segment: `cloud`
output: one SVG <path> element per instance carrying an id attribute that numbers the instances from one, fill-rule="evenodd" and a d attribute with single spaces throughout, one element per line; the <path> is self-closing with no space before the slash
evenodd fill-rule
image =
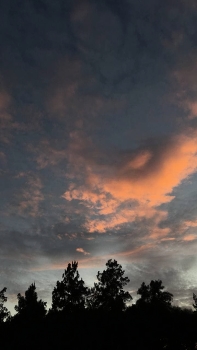
<path id="1" fill-rule="evenodd" d="M 82 248 L 76 248 L 76 251 L 85 255 L 89 255 L 91 254 L 87 252 Z"/>
<path id="2" fill-rule="evenodd" d="M 185 224 L 186 226 L 193 227 L 197 227 L 197 221 L 186 221 Z"/>
<path id="3" fill-rule="evenodd" d="M 13 119 L 10 114 L 9 112 L 9 108 L 11 99 L 10 95 L 5 91 L 0 91 L 0 130 L 1 142 L 5 143 L 5 144 L 9 143 L 10 135 L 10 129 L 12 129 L 13 123 Z"/>
<path id="4" fill-rule="evenodd" d="M 56 149 L 50 145 L 50 142 L 46 139 L 42 139 L 44 140 L 41 140 L 38 146 L 36 146 L 30 145 L 29 148 L 30 151 L 35 154 L 36 161 L 39 169 L 42 169 L 49 166 L 54 166 L 63 160 L 66 159 L 66 152 L 67 151 L 59 149 L 61 150 Z"/>
<path id="5" fill-rule="evenodd" d="M 71 169 L 73 179 L 68 189 L 63 196 L 68 201 L 76 200 L 83 204 L 89 211 L 89 215 L 87 214 L 86 228 L 91 232 L 97 231 L 102 232 L 125 223 L 133 222 L 138 217 L 142 217 L 153 218 L 158 216 L 159 220 L 154 219 L 157 224 L 167 216 L 167 212 L 156 208 L 163 203 L 167 203 L 172 201 L 174 197 L 171 193 L 174 187 L 179 186 L 181 182 L 197 171 L 197 155 L 196 132 L 191 132 L 186 135 L 182 134 L 172 136 L 162 140 L 157 140 L 147 141 L 144 146 L 136 150 L 132 150 L 112 155 L 113 163 L 110 158 L 111 154 L 104 154 L 102 157 L 92 144 L 90 139 L 85 141 L 80 134 L 71 135 L 71 142 L 69 150 L 70 154 L 68 158 L 71 164 Z M 168 233 L 166 229 L 157 228 L 157 233 L 166 234 Z M 74 173 L 77 173 L 78 168 L 78 174 L 74 182 Z M 101 165 L 97 159 L 104 159 Z M 151 235 L 157 235 L 155 230 Z"/>
<path id="6" fill-rule="evenodd" d="M 189 102 L 188 104 L 188 108 L 190 112 L 190 114 L 188 116 L 189 119 L 193 119 L 197 117 L 197 101 L 193 101 L 195 102 Z"/>
<path id="7" fill-rule="evenodd" d="M 9 106 L 10 100 L 11 99 L 8 93 L 4 91 L 1 91 L 0 96 L 0 109 L 3 113 L 3 111 Z M 10 118 L 2 113 L 0 115 L 1 119 L 8 119 Z"/>
<path id="8" fill-rule="evenodd" d="M 197 239 L 197 236 L 193 234 L 188 234 L 190 235 L 185 235 L 183 239 L 185 241 L 192 241 L 196 239 Z"/>
<path id="9" fill-rule="evenodd" d="M 0 137 L 4 148 L 0 153 L 0 160 L 4 167 L 1 173 L 2 206 L 1 227 L 7 227 L 0 235 L 3 262 L 4 280 L 16 292 L 17 275 L 21 280 L 22 285 L 34 275 L 41 279 L 45 274 L 44 270 L 63 269 L 69 261 L 79 258 L 80 266 L 99 268 L 111 257 L 129 263 L 134 277 L 140 274 L 134 289 L 140 286 L 144 275 L 148 284 L 151 278 L 164 277 L 176 290 L 175 285 L 182 271 L 195 267 L 195 261 L 186 259 L 188 254 L 196 255 L 196 244 L 195 233 L 197 212 L 195 190 L 195 175 L 197 167 L 196 124 L 197 102 L 196 65 L 196 1 L 187 0 L 163 1 L 135 1 L 83 0 L 47 2 L 26 0 L 23 7 L 3 0 L 0 16 L 1 33 L 6 33 L 1 42 Z"/>
<path id="10" fill-rule="evenodd" d="M 182 55 L 180 60 L 178 60 L 177 64 L 172 73 L 172 78 L 174 82 L 176 95 L 174 98 L 176 102 L 185 113 L 186 117 L 191 124 L 192 120 L 196 118 L 197 112 L 197 90 L 196 71 L 197 67 L 196 60 L 197 54 L 194 49 L 187 55 Z"/>
<path id="11" fill-rule="evenodd" d="M 24 174 L 24 175 L 26 179 L 26 183 L 17 199 L 17 208 L 19 215 L 37 217 L 42 215 L 42 213 L 40 210 L 40 204 L 44 199 L 44 195 L 43 197 L 42 190 L 43 186 L 40 179 L 38 175 L 31 173 L 27 174 Z M 20 175 L 23 177 L 23 174 Z"/>

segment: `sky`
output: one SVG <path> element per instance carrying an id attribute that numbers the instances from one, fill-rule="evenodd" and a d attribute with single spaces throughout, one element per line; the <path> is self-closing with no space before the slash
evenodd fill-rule
<path id="1" fill-rule="evenodd" d="M 79 273 L 89 287 L 94 285 L 97 272 L 103 270 L 108 259 L 115 259 L 121 264 L 130 281 L 127 288 L 131 293 L 135 302 L 141 282 L 150 283 L 151 279 L 161 279 L 166 289 L 174 295 L 174 305 L 192 306 L 192 293 L 197 291 L 197 72 L 197 0 L 98 0 L 25 0 L 2 0 L 0 6 L 0 195 L 0 289 L 7 287 L 8 306 L 12 312 L 17 301 L 16 294 L 25 292 L 31 283 L 35 281 L 39 297 L 51 304 L 51 294 L 57 280 L 61 280 L 62 274 L 68 263 L 74 260 L 78 261 Z"/>

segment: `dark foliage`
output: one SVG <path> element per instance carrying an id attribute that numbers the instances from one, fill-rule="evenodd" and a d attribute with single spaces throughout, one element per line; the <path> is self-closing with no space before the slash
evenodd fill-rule
<path id="1" fill-rule="evenodd" d="M 14 306 L 17 313 L 15 317 L 17 320 L 17 318 L 22 321 L 28 322 L 32 322 L 42 320 L 44 317 L 46 313 L 46 304 L 48 303 L 41 301 L 43 300 L 38 300 L 35 283 L 32 283 L 29 287 L 25 293 L 25 296 L 23 296 L 19 293 L 17 296 L 18 301 L 18 305 Z"/>
<path id="2" fill-rule="evenodd" d="M 196 312 L 197 310 L 197 297 L 195 293 L 193 293 L 193 298 L 194 302 L 193 306 Z"/>
<path id="3" fill-rule="evenodd" d="M 52 311 L 61 311 L 72 312 L 82 310 L 85 308 L 86 297 L 88 293 L 88 289 L 85 285 L 84 281 L 80 278 L 79 273 L 77 269 L 79 264 L 75 261 L 71 264 L 69 263 L 67 268 L 62 276 L 62 281 L 57 281 L 56 286 L 52 293 Z"/>
<path id="4" fill-rule="evenodd" d="M 6 319 L 10 317 L 10 314 L 8 310 L 4 305 L 4 304 L 7 300 L 7 296 L 6 298 L 5 293 L 7 289 L 8 288 L 3 288 L 0 292 L 0 323 L 1 323 L 6 320 Z"/>
<path id="5" fill-rule="evenodd" d="M 107 269 L 102 272 L 98 271 L 97 278 L 99 283 L 95 283 L 91 291 L 91 296 L 89 302 L 89 307 L 95 309 L 102 309 L 106 311 L 123 311 L 126 307 L 126 302 L 131 300 L 132 298 L 129 292 L 124 291 L 123 288 L 125 286 L 129 283 L 128 277 L 124 277 L 124 271 L 122 270 L 122 266 L 118 264 L 116 260 L 112 261 L 110 258 L 106 264 Z"/>
<path id="6" fill-rule="evenodd" d="M 163 291 L 164 287 L 161 280 L 157 280 L 153 281 L 153 279 L 148 286 L 143 282 L 137 292 L 140 296 L 136 303 L 138 306 L 141 305 L 147 304 L 158 307 L 163 305 L 164 306 L 171 306 L 171 303 L 173 299 L 173 295 L 167 291 Z"/>
<path id="7" fill-rule="evenodd" d="M 165 290 L 161 280 L 153 280 L 148 286 L 143 282 L 137 292 L 140 297 L 136 303 L 131 306 L 126 304 L 132 297 L 124 288 L 130 280 L 124 274 L 122 267 L 117 261 L 108 260 L 105 271 L 97 273 L 98 281 L 90 292 L 79 275 L 77 261 L 69 264 L 62 277 L 62 281 L 57 283 L 53 291 L 52 309 L 46 314 L 46 303 L 38 299 L 35 284 L 30 285 L 24 296 L 18 295 L 18 304 L 15 308 L 18 313 L 12 318 L 8 318 L 7 309 L 3 306 L 7 299 L 4 294 L 6 287 L 0 293 L 2 315 L 0 324 L 1 344 L 1 349 L 52 349 L 57 348 L 95 350 L 105 349 L 166 350 L 195 350 L 197 342 L 197 298 L 194 293 L 193 298 L 195 311 L 172 306 L 173 295 Z"/>

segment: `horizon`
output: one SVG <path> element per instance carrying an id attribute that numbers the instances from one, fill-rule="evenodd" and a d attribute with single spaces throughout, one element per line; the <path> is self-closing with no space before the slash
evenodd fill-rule
<path id="1" fill-rule="evenodd" d="M 128 274 L 126 272 L 121 264 L 124 272 L 124 277 L 129 277 L 129 283 L 130 289 L 128 286 L 124 287 L 124 290 L 129 292 L 133 299 L 127 303 L 127 306 L 131 306 L 136 304 L 136 302 L 140 297 L 137 292 L 143 282 L 147 285 L 153 280 L 160 280 L 159 276 L 148 281 L 143 281 L 135 288 L 131 288 L 134 281 L 131 281 Z M 24 296 L 26 291 L 32 283 L 35 283 L 36 289 L 38 296 L 38 300 L 46 301 L 47 302 L 46 309 L 47 311 L 51 308 L 52 304 L 52 292 L 55 286 L 57 281 L 62 281 L 62 274 L 65 270 L 65 269 L 61 271 L 59 268 L 57 270 L 59 274 L 58 280 L 54 282 L 53 288 L 51 289 L 50 298 L 48 297 L 47 301 L 39 296 L 43 291 L 38 289 L 36 281 L 31 281 L 24 291 L 19 291 L 17 292 Z M 96 276 L 99 271 L 94 267 L 94 271 L 91 271 L 91 274 L 87 274 L 81 273 L 79 264 L 77 270 L 78 270 L 80 278 L 85 282 L 85 286 L 89 288 L 93 287 L 94 283 L 98 283 Z M 182 302 L 182 304 L 175 294 L 172 299 L 172 306 L 177 306 L 183 309 L 188 309 L 194 312 L 193 303 L 193 292 L 187 299 L 186 303 Z M 5 305 L 10 312 L 13 317 L 16 313 L 14 308 L 17 304 L 17 294 L 15 297 L 14 294 L 11 298 L 12 302 L 8 299 Z M 166 286 L 163 280 L 162 284 L 164 287 L 164 291 L 171 292 Z M 100 271 L 101 272 L 106 269 L 106 263 Z M 81 270 L 87 269 L 87 267 L 81 267 Z M 188 301 L 190 299 L 191 303 L 189 305 Z M 5 294 L 7 297 L 8 289 Z M 83 278 L 84 274 L 86 277 L 86 279 Z M 116 259 L 111 259 L 116 261 L 119 263 Z M 133 284 L 136 286 L 136 283 Z"/>

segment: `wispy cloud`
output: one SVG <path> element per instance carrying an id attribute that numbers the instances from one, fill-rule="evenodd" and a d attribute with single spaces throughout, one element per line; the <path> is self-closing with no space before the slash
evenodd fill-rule
<path id="1" fill-rule="evenodd" d="M 76 251 L 85 255 L 89 255 L 91 254 L 87 252 L 82 248 L 76 248 Z"/>
<path id="2" fill-rule="evenodd" d="M 42 169 L 48 166 L 54 166 L 64 159 L 66 159 L 66 150 L 61 150 L 56 149 L 50 145 L 50 142 L 46 139 L 42 139 L 44 140 L 41 140 L 38 146 L 29 145 L 29 149 L 34 155 L 35 153 L 35 158 L 38 165 L 38 168 Z"/>
<path id="3" fill-rule="evenodd" d="M 42 215 L 42 213 L 40 209 L 40 204 L 44 199 L 44 195 L 43 197 L 42 190 L 43 186 L 40 179 L 36 174 L 30 173 L 31 174 L 26 174 L 24 175 L 26 180 L 25 185 L 21 192 L 20 196 L 19 194 L 18 202 L 17 206 L 19 214 L 23 216 L 28 216 L 37 217 L 41 215 Z"/>

